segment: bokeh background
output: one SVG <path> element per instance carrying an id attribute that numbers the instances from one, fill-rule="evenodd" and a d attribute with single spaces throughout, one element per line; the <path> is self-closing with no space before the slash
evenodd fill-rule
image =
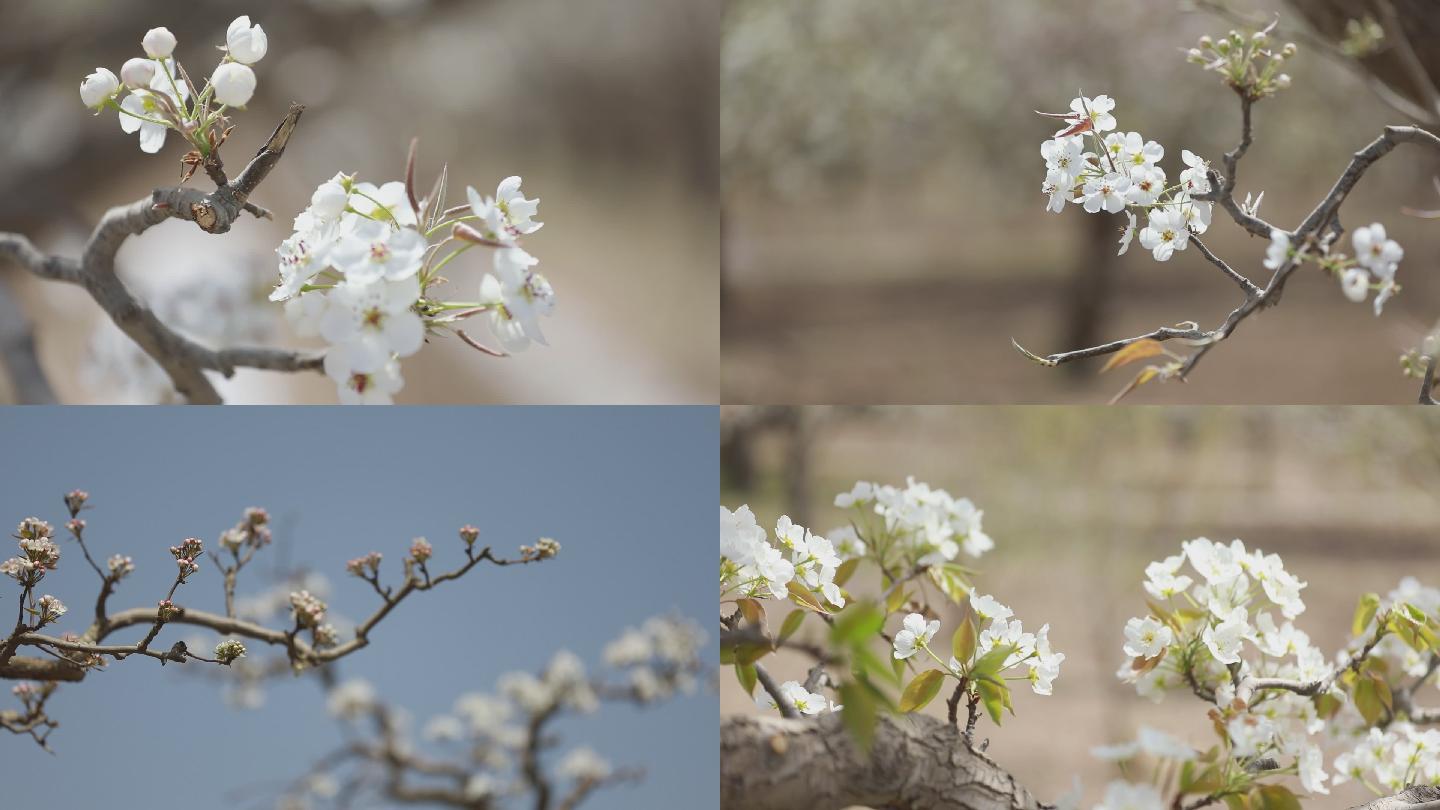
<path id="1" fill-rule="evenodd" d="M 433 543 L 439 572 L 462 558 L 457 528 L 471 522 L 498 554 L 549 535 L 563 546 L 553 562 L 512 568 L 478 567 L 459 580 L 411 597 L 374 629 L 371 646 L 336 663 L 341 679 L 364 678 L 385 701 L 412 714 L 415 732 L 466 692 L 492 692 L 502 672 L 541 670 L 561 647 L 571 649 L 596 672 L 605 643 L 653 615 L 708 616 L 708 518 L 717 486 L 715 408 L 439 408 L 413 410 L 328 409 L 323 418 L 298 419 L 296 409 L 67 408 L 12 409 L 0 423 L 0 447 L 7 458 L 29 459 L 0 473 L 0 515 L 8 527 L 33 514 L 62 525 L 62 494 L 78 486 L 90 491 L 86 544 L 102 559 L 116 552 L 133 556 L 136 568 L 111 599 L 112 609 L 155 603 L 173 581 L 175 565 L 166 548 L 190 535 L 211 547 L 249 505 L 269 508 L 276 541 L 241 572 L 237 596 L 251 597 L 285 585 L 275 575 L 304 571 L 327 578 L 330 615 L 340 629 L 370 614 L 378 601 L 368 585 L 344 573 L 345 561 L 376 549 L 384 554 L 383 569 L 393 582 L 411 538 L 423 534 Z M 156 667 L 154 659 L 130 659 L 59 688 L 47 706 L 60 725 L 51 738 L 53 756 L 21 736 L 0 739 L 7 807 L 86 807 L 102 799 L 117 807 L 192 808 L 274 808 L 275 795 L 346 739 L 315 678 L 269 680 L 260 709 L 238 710 L 223 702 L 221 670 L 203 665 Z M 600 810 L 681 805 L 718 810 L 717 713 L 713 686 L 703 684 L 696 694 L 644 709 L 617 704 L 555 724 L 562 748 L 587 744 L 613 763 L 644 768 L 642 783 L 598 792 L 584 807 Z M 83 632 L 97 585 L 73 541 L 61 538 L 62 564 L 42 585 L 71 608 L 56 630 Z M 220 578 L 208 557 L 175 599 L 209 611 L 224 611 Z M 11 617 L 18 591 L 9 579 L 0 584 L 0 607 Z M 164 646 L 195 631 L 180 627 L 161 632 Z M 357 807 L 396 806 L 367 797 Z M 15 706 L 6 681 L 0 705 Z M 131 644 L 140 637 L 124 631 L 115 640 Z M 256 661 L 268 653 L 249 643 Z"/>
<path id="2" fill-rule="evenodd" d="M 402 403 L 644 403 L 715 402 L 718 355 L 717 255 L 718 7 L 710 0 L 204 0 L 158 3 L 145 0 L 10 0 L 0 5 L 0 94 L 8 111 L 0 125 L 0 230 L 24 232 L 47 251 L 75 252 L 104 209 L 146 196 L 153 187 L 177 182 L 183 150 L 174 136 L 158 156 L 143 155 L 112 112 L 93 119 L 78 100 L 79 81 L 99 64 L 117 72 L 150 27 L 165 25 L 180 39 L 177 55 L 197 79 L 212 70 L 229 21 L 246 13 L 269 33 L 269 54 L 257 65 L 258 93 L 223 151 L 232 166 L 253 154 L 294 100 L 308 106 L 285 157 L 254 199 L 277 213 L 274 223 L 245 218 L 227 235 L 212 238 L 188 223 L 169 221 L 125 246 L 120 271 L 165 319 L 205 342 L 302 346 L 262 294 L 275 278 L 275 249 L 318 184 L 341 169 L 378 182 L 402 178 L 409 139 L 420 137 L 419 183 L 427 189 L 443 163 L 449 163 L 451 203 L 463 202 L 467 183 L 489 194 L 505 175 L 520 174 L 528 196 L 539 196 L 545 229 L 526 242 L 557 291 L 558 308 L 544 326 L 552 344 L 500 362 L 446 338 L 404 361 Z M 78 289 L 32 280 L 5 266 L 0 282 L 37 331 L 40 357 L 62 402 L 152 402 L 165 388 L 136 367 L 129 342 L 100 319 L 100 310 Z M 233 402 L 335 402 L 333 387 L 323 376 L 243 372 L 220 389 Z M 473 296 L 489 257 L 481 251 L 446 268 L 455 297 Z M 477 320 L 473 334 L 486 337 L 489 328 Z"/>
<path id="3" fill-rule="evenodd" d="M 1032 111 L 1063 111 L 1077 91 L 1116 98 L 1120 130 L 1135 130 L 1166 145 L 1166 173 L 1176 176 L 1182 147 L 1215 161 L 1239 139 L 1238 102 L 1217 76 L 1185 62 L 1183 49 L 1246 20 L 1262 27 L 1280 13 L 1279 37 L 1298 41 L 1300 54 L 1286 65 L 1295 85 L 1255 109 L 1256 143 L 1240 166 L 1239 198 L 1265 191 L 1262 216 L 1292 228 L 1316 203 L 1356 151 L 1376 137 L 1385 124 L 1412 122 L 1372 92 L 1366 69 L 1392 73 L 1397 51 L 1384 43 L 1362 62 L 1328 56 L 1320 30 L 1302 22 L 1301 9 L 1332 26 L 1378 14 L 1376 0 L 1093 0 L 1081 3 L 1046 0 L 893 0 L 727 0 L 722 24 L 723 400 L 732 403 L 927 403 L 1104 402 L 1127 381 L 1125 371 L 1098 376 L 1098 360 L 1050 370 L 1025 361 L 1011 346 L 1011 337 L 1039 354 L 1078 348 L 1188 320 L 1213 328 L 1239 301 L 1235 287 L 1192 249 L 1162 265 L 1138 248 L 1116 259 L 1117 218 L 1046 212 L 1039 146 L 1056 128 Z M 1414 401 L 1418 385 L 1400 375 L 1397 360 L 1440 316 L 1432 270 L 1440 248 L 1434 223 L 1404 216 L 1400 207 L 1440 208 L 1431 177 L 1440 172 L 1440 156 L 1402 147 L 1368 173 L 1342 212 L 1348 229 L 1380 220 L 1407 250 L 1399 275 L 1404 291 L 1377 320 L 1369 307 L 1345 300 L 1334 281 L 1308 270 L 1287 287 L 1283 305 L 1245 323 L 1232 342 L 1209 354 L 1186 385 L 1148 386 L 1132 401 L 1156 403 L 1393 403 Z M 1263 282 L 1264 247 L 1219 213 L 1205 241 L 1238 269 Z M 1421 0 L 1393 2 L 1427 63 L 1440 69 L 1435 5 Z"/>
<path id="4" fill-rule="evenodd" d="M 997 546 L 975 563 L 977 587 L 1012 607 L 1029 628 L 1050 622 L 1053 646 L 1067 655 L 1051 698 L 1017 690 L 1015 713 L 1000 729 L 983 718 L 979 734 L 991 740 L 987 753 L 1043 801 L 1054 802 L 1080 776 L 1088 808 L 1118 771 L 1088 754 L 1093 746 L 1130 740 L 1143 723 L 1202 744 L 1210 736 L 1202 702 L 1185 692 L 1154 705 L 1117 679 L 1125 619 L 1144 613 L 1144 565 L 1179 552 L 1181 542 L 1203 535 L 1224 543 L 1236 537 L 1283 558 L 1287 570 L 1310 584 L 1302 593 L 1307 608 L 1295 624 L 1330 653 L 1345 642 L 1357 598 L 1367 591 L 1386 593 L 1408 574 L 1434 586 L 1439 569 L 1440 418 L 1418 408 L 1108 408 L 1098 407 L 723 409 L 722 505 L 749 503 L 763 526 L 786 514 L 822 533 L 844 522 L 831 499 L 859 479 L 902 485 L 907 474 L 975 501 Z M 758 711 L 727 669 L 721 677 L 721 714 Z M 809 660 L 782 653 L 769 668 L 777 680 L 804 679 Z M 1351 783 L 1324 797 L 1323 806 L 1349 807 L 1371 798 Z M 1440 692 L 1428 689 L 1422 705 L 1440 704 Z M 852 584 L 875 581 L 863 568 Z"/>

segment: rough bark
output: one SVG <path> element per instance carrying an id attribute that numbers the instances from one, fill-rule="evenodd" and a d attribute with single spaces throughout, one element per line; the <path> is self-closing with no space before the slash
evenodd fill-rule
<path id="1" fill-rule="evenodd" d="M 735 717 L 724 720 L 721 731 L 721 808 L 752 810 L 838 810 L 855 805 L 898 810 L 1039 810 L 1045 807 L 992 760 L 966 746 L 958 729 L 926 715 L 880 716 L 871 753 L 867 757 L 844 727 L 840 713 L 816 718 Z"/>

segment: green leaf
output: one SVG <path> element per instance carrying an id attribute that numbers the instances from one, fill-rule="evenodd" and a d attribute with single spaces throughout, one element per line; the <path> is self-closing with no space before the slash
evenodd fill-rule
<path id="1" fill-rule="evenodd" d="M 1316 696 L 1315 701 L 1316 713 L 1319 718 L 1328 720 L 1334 717 L 1343 706 L 1343 703 L 1335 696 L 1327 692 Z"/>
<path id="2" fill-rule="evenodd" d="M 737 664 L 735 666 L 736 675 L 741 687 L 746 691 L 747 695 L 753 696 L 754 689 L 757 682 L 757 673 L 754 664 Z"/>
<path id="3" fill-rule="evenodd" d="M 1357 708 L 1368 725 L 1374 726 L 1384 712 L 1384 706 L 1379 697 L 1376 678 L 1366 677 L 1358 680 L 1354 688 L 1352 696 Z"/>
<path id="4" fill-rule="evenodd" d="M 1378 594 L 1372 593 L 1366 593 L 1360 597 L 1352 622 L 1352 635 L 1359 636 L 1364 633 L 1369 624 L 1374 617 L 1378 609 L 1380 601 Z"/>
<path id="5" fill-rule="evenodd" d="M 902 587 L 897 587 L 890 592 L 886 599 L 885 606 L 886 613 L 892 613 L 896 612 L 905 605 L 909 598 L 909 593 Z"/>
<path id="6" fill-rule="evenodd" d="M 1182 791 L 1183 793 L 1196 794 L 1208 794 L 1216 791 L 1224 786 L 1224 779 L 1218 766 L 1212 764 L 1196 775 L 1188 785 Z"/>
<path id="7" fill-rule="evenodd" d="M 783 643 L 799 629 L 808 614 L 805 610 L 797 608 L 791 611 L 783 622 L 778 637 L 778 641 Z"/>
<path id="8" fill-rule="evenodd" d="M 844 709 L 841 713 L 843 724 L 861 750 L 868 753 L 874 741 L 874 733 L 878 715 L 878 702 L 872 688 L 860 682 L 847 682 L 841 685 L 839 692 Z"/>
<path id="9" fill-rule="evenodd" d="M 906 686 L 901 695 L 899 706 L 899 712 L 908 713 L 920 710 L 930 703 L 939 692 L 944 680 L 944 673 L 939 670 L 927 670 L 921 673 Z"/>
<path id="10" fill-rule="evenodd" d="M 843 562 L 836 570 L 833 580 L 836 585 L 843 587 L 853 575 L 859 564 L 862 558 L 857 557 Z"/>
<path id="11" fill-rule="evenodd" d="M 952 655 L 963 665 L 967 664 L 973 656 L 976 648 L 977 640 L 977 631 L 973 619 L 967 616 L 961 620 L 952 637 Z"/>
<path id="12" fill-rule="evenodd" d="M 977 687 L 983 704 L 992 720 L 997 726 L 1001 725 L 1001 713 L 1008 699 L 1008 687 L 987 680 L 977 682 Z"/>
<path id="13" fill-rule="evenodd" d="M 973 677 L 983 678 L 996 675 L 1001 669 L 1005 660 L 1017 649 L 1012 645 L 998 646 L 998 645 L 981 657 L 970 670 Z"/>
<path id="14" fill-rule="evenodd" d="M 735 650 L 734 645 L 722 645 L 719 654 L 719 660 L 721 665 L 728 665 L 734 663 L 735 659 Z"/>
<path id="15" fill-rule="evenodd" d="M 1301 810 L 1301 805 L 1297 797 L 1286 787 L 1274 784 L 1268 784 L 1259 787 L 1251 792 L 1252 806 L 1261 810 Z"/>
<path id="16" fill-rule="evenodd" d="M 855 602 L 840 612 L 835 618 L 830 635 L 832 643 L 838 646 L 852 646 L 865 643 L 876 636 L 883 628 L 885 617 L 874 605 L 868 602 Z"/>

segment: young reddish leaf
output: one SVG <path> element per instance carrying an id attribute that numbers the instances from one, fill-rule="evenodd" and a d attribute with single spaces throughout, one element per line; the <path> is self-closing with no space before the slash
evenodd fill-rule
<path id="1" fill-rule="evenodd" d="M 1113 405 L 1118 403 L 1126 396 L 1137 388 L 1155 378 L 1159 373 L 1160 369 L 1155 366 L 1148 366 L 1136 375 L 1129 384 L 1119 392 L 1110 400 L 1109 404 Z"/>
<path id="2" fill-rule="evenodd" d="M 1107 361 L 1101 369 L 1100 374 L 1115 368 L 1139 360 L 1164 354 L 1165 350 L 1160 342 L 1152 339 L 1146 338 L 1130 344 L 1111 355 Z"/>
<path id="3" fill-rule="evenodd" d="M 820 613 L 825 613 L 827 612 L 811 592 L 797 582 L 792 580 L 787 587 L 792 599 L 798 604 Z"/>

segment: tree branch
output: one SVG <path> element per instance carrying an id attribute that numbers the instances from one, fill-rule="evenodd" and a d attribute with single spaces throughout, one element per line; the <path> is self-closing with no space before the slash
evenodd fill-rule
<path id="1" fill-rule="evenodd" d="M 789 810 L 800 806 L 816 810 L 838 810 L 854 805 L 909 810 L 1039 810 L 1045 807 L 994 762 L 965 744 L 959 730 L 930 715 L 880 716 L 870 754 L 861 750 L 845 727 L 840 713 L 802 719 L 745 716 L 727 718 L 721 725 L 721 806 L 754 810 Z"/>
<path id="2" fill-rule="evenodd" d="M 269 349 L 250 348 L 210 350 L 172 331 L 131 294 L 115 272 L 115 257 L 123 242 L 172 217 L 195 222 L 202 230 L 217 234 L 227 232 L 243 210 L 262 217 L 269 214 L 246 199 L 277 163 L 304 107 L 292 105 L 288 115 L 237 179 L 208 194 L 189 188 L 156 188 L 149 198 L 109 209 L 88 239 L 79 259 L 44 254 L 21 234 L 0 233 L 0 256 L 39 277 L 83 286 L 113 322 L 164 370 L 179 393 L 193 404 L 220 404 L 220 396 L 203 372 L 217 371 L 229 378 L 239 366 L 281 371 L 322 371 L 323 357 Z"/>

